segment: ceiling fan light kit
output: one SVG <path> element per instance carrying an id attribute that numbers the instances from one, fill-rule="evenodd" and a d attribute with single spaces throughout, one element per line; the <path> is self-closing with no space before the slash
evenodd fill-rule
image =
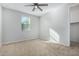
<path id="1" fill-rule="evenodd" d="M 34 3 L 31 5 L 24 5 L 27 6 L 34 6 L 32 10 L 32 11 L 36 11 L 34 10 L 38 8 L 40 11 L 43 11 L 43 9 L 39 7 L 42 6 L 48 6 L 48 4 L 44 4 Z"/>

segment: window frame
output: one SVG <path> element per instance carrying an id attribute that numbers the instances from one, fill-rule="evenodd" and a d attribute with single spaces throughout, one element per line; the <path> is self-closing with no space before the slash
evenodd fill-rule
<path id="1" fill-rule="evenodd" d="M 21 30 L 24 31 L 29 31 L 31 28 L 31 21 L 30 16 L 26 16 L 25 15 L 21 16 L 21 22 L 20 20 L 21 24 Z M 30 23 L 23 24 L 22 21 L 23 17 L 28 17 L 28 22 Z M 27 28 L 23 28 L 23 26 L 24 26 L 27 25 L 29 27 Z"/>

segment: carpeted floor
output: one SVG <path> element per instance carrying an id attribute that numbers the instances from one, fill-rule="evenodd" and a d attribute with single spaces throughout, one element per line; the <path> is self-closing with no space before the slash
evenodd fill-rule
<path id="1" fill-rule="evenodd" d="M 72 42 L 71 47 L 68 47 L 61 45 L 51 43 L 47 43 L 43 41 L 39 40 L 29 40 L 31 41 L 26 41 L 15 43 L 4 45 L 0 48 L 0 55 L 5 56 L 76 56 L 74 55 L 79 56 L 79 44 L 77 43 Z"/>

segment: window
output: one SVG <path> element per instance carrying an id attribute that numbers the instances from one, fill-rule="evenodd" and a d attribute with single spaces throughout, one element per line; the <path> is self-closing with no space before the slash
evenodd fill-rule
<path id="1" fill-rule="evenodd" d="M 26 16 L 22 16 L 21 19 L 21 25 L 22 31 L 25 30 L 29 30 L 30 28 L 30 17 Z"/>

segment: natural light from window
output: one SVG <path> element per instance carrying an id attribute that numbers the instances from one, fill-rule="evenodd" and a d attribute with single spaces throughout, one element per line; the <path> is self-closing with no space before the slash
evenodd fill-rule
<path id="1" fill-rule="evenodd" d="M 21 19 L 21 25 L 22 31 L 27 30 L 31 29 L 30 28 L 30 17 L 26 16 L 22 16 Z"/>
<path id="2" fill-rule="evenodd" d="M 60 36 L 59 35 L 54 29 L 50 28 L 49 30 L 50 40 L 48 40 L 55 43 L 59 43 L 60 41 Z"/>

